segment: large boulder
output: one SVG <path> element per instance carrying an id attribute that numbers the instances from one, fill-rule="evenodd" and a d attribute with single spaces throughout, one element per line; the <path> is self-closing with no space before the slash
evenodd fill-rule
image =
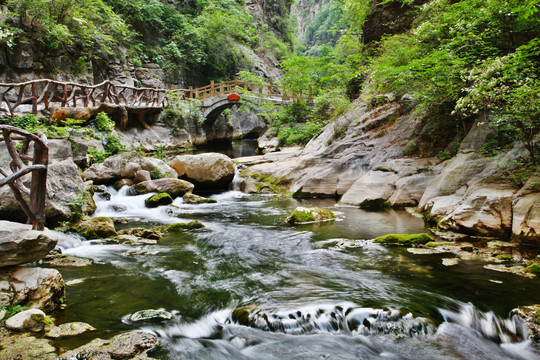
<path id="1" fill-rule="evenodd" d="M 19 267 L 13 267 L 0 271 L 0 306 L 5 306 L 23 304 L 29 307 L 49 311 L 56 309 L 65 301 L 65 285 L 62 277 L 58 271 L 54 269 Z"/>
<path id="2" fill-rule="evenodd" d="M 175 170 L 170 167 L 164 162 L 158 159 L 138 156 L 136 152 L 126 152 L 109 157 L 102 163 L 94 164 L 81 175 L 85 181 L 91 180 L 96 184 L 110 184 L 118 180 L 125 178 L 134 179 L 138 170 L 145 170 L 160 177 L 167 178 L 177 178 L 178 176 Z"/>
<path id="3" fill-rule="evenodd" d="M 512 226 L 512 198 L 515 190 L 508 186 L 488 184 L 483 184 L 469 190 L 458 204 L 438 222 L 440 228 L 446 230 L 450 230 L 477 235 L 488 235 L 497 236 L 508 238 L 511 232 Z"/>
<path id="4" fill-rule="evenodd" d="M 68 221 L 80 216 L 91 214 L 95 209 L 95 204 L 92 198 L 92 194 L 88 190 L 80 175 L 77 165 L 70 159 L 54 162 L 48 166 L 47 181 L 47 193 L 45 209 L 45 214 L 47 223 L 52 224 L 62 221 Z M 26 222 L 26 216 L 22 210 L 13 193 L 8 186 L 0 187 L 0 219 L 23 222 Z M 23 179 L 23 184 L 29 189 L 31 185 L 31 175 L 26 175 Z M 23 194 L 27 201 L 29 203 L 28 195 Z"/>
<path id="5" fill-rule="evenodd" d="M 177 172 L 178 176 L 183 178 L 195 184 L 196 189 L 206 189 L 219 190 L 228 189 L 234 177 L 235 171 L 234 163 L 228 156 L 217 153 L 207 153 L 198 155 L 178 155 L 168 164 Z"/>
<path id="6" fill-rule="evenodd" d="M 152 192 L 162 193 L 166 193 L 174 198 L 182 196 L 187 193 L 191 192 L 194 188 L 194 185 L 184 180 L 168 178 L 158 179 L 154 180 L 146 181 L 139 183 L 134 186 L 135 191 L 139 194 L 144 194 Z"/>
<path id="7" fill-rule="evenodd" d="M 37 231 L 33 230 L 31 225 L 22 224 L 0 220 L 0 267 L 12 266 L 36 261 L 46 256 L 56 245 L 58 240 L 56 234 L 48 230 L 42 231 Z"/>

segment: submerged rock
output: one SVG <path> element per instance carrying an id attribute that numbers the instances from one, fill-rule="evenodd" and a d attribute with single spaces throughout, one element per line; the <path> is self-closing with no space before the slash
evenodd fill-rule
<path id="1" fill-rule="evenodd" d="M 60 255 L 46 261 L 49 264 L 56 267 L 83 267 L 92 265 L 92 260 L 85 258 L 71 256 L 65 255 Z"/>
<path id="2" fill-rule="evenodd" d="M 288 224 L 293 225 L 298 224 L 318 222 L 331 221 L 336 219 L 335 214 L 331 211 L 326 209 L 320 208 L 311 208 L 297 207 L 289 217 L 284 221 Z"/>
<path id="3" fill-rule="evenodd" d="M 69 359 L 72 358 L 83 358 L 87 360 L 101 360 L 124 359 L 144 359 L 147 352 L 158 345 L 158 341 L 156 337 L 150 334 L 141 332 L 128 332 L 116 336 L 107 340 L 99 339 L 95 339 L 89 343 L 69 352 L 64 353 L 61 357 Z"/>
<path id="4" fill-rule="evenodd" d="M 5 269 L 0 272 L 0 306 L 5 306 L 23 304 L 31 308 L 41 309 L 45 311 L 51 311 L 61 306 L 65 299 L 65 285 L 62 277 L 58 271 L 53 269 L 18 267 Z"/>
<path id="5" fill-rule="evenodd" d="M 5 321 L 5 325 L 8 329 L 16 331 L 32 331 L 37 332 L 42 330 L 49 326 L 53 325 L 53 321 L 48 318 L 44 312 L 38 309 L 32 309 L 23 311 L 9 318 Z"/>
<path id="6" fill-rule="evenodd" d="M 228 156 L 217 153 L 207 153 L 196 155 L 180 155 L 174 158 L 168 165 L 177 171 L 178 177 L 184 177 L 189 181 L 194 183 L 196 188 L 218 190 L 222 189 L 227 190 L 234 177 L 235 171 L 234 163 Z"/>
<path id="7" fill-rule="evenodd" d="M 51 327 L 49 331 L 44 335 L 49 338 L 56 338 L 70 336 L 74 336 L 79 335 L 88 331 L 93 331 L 97 329 L 86 323 L 80 322 L 73 322 L 71 323 L 67 323 L 56 326 Z"/>
<path id="8" fill-rule="evenodd" d="M 6 221 L 0 221 L 0 267 L 12 266 L 36 261 L 46 256 L 56 245 L 58 240 L 56 234 L 48 230 L 42 231 L 37 231 L 33 230 L 31 225 L 22 224 Z"/>
<path id="9" fill-rule="evenodd" d="M 163 309 L 148 309 L 146 310 L 142 310 L 137 312 L 133 314 L 129 317 L 129 320 L 134 322 L 147 320 L 151 320 L 162 319 L 167 320 L 172 319 L 173 315 L 169 312 Z"/>
<path id="10" fill-rule="evenodd" d="M 187 193 L 183 196 L 183 200 L 185 204 L 196 204 L 213 203 L 217 203 L 218 201 L 213 199 L 207 198 L 197 195 L 191 193 Z"/>
<path id="11" fill-rule="evenodd" d="M 396 245 L 404 245 L 408 246 L 415 245 L 423 245 L 434 240 L 430 235 L 423 233 L 419 234 L 389 234 L 375 238 L 374 243 L 378 243 Z"/>
<path id="12" fill-rule="evenodd" d="M 72 230 L 78 233 L 87 239 L 91 239 L 106 238 L 117 235 L 114 224 L 113 220 L 107 217 L 96 217 L 88 220 L 82 221 L 72 226 Z"/>
<path id="13" fill-rule="evenodd" d="M 148 208 L 155 208 L 160 206 L 167 205 L 171 204 L 173 201 L 172 197 L 169 194 L 165 193 L 161 193 L 152 196 L 145 200 L 145 206 Z"/>
<path id="14" fill-rule="evenodd" d="M 169 194 L 173 198 L 179 197 L 185 194 L 190 192 L 194 189 L 194 185 L 184 180 L 167 178 L 165 179 L 159 179 L 141 182 L 134 186 L 136 193 L 140 194 L 144 194 L 153 192 L 164 193 Z"/>

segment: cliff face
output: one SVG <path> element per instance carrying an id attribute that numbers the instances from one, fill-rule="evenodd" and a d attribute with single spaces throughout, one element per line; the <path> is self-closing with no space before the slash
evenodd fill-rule
<path id="1" fill-rule="evenodd" d="M 15 29 L 11 40 L 0 36 L 0 82 L 20 82 L 42 78 L 49 78 L 61 81 L 71 81 L 83 83 L 98 83 L 104 80 L 111 80 L 120 84 L 149 87 L 182 87 L 206 85 L 210 79 L 218 80 L 219 76 L 230 79 L 238 70 L 248 70 L 271 79 L 281 78 L 280 71 L 275 67 L 278 62 L 272 53 L 271 42 L 253 43 L 251 29 L 245 29 L 245 34 L 235 34 L 227 43 L 228 48 L 223 50 L 223 59 L 219 60 L 220 50 L 209 50 L 198 32 L 210 31 L 215 24 L 199 25 L 199 29 L 192 29 L 189 25 L 185 25 L 186 33 L 173 39 L 166 36 L 166 27 L 163 19 L 144 19 L 132 20 L 129 13 L 124 14 L 127 29 L 132 32 L 133 41 L 137 43 L 136 47 L 117 45 L 113 48 L 100 49 L 98 45 L 85 49 L 78 44 L 69 42 L 55 48 L 51 46 L 33 31 L 38 28 L 43 33 L 43 26 L 37 22 L 24 16 L 13 15 L 5 5 L 0 10 L 0 23 L 6 25 L 8 29 Z M 258 0 L 246 2 L 246 8 L 253 17 L 253 27 L 259 31 L 259 35 L 263 40 L 268 36 L 292 45 L 292 36 L 289 13 L 292 0 Z M 161 10 L 166 9 L 169 13 L 167 21 L 188 22 L 201 15 L 202 9 L 198 9 L 194 1 L 164 1 Z M 226 73 L 215 74 L 215 69 L 209 66 L 220 62 L 227 63 Z M 163 54 L 156 52 L 155 49 L 171 53 L 171 59 L 165 59 Z M 187 49 L 181 48 L 181 44 L 192 41 Z M 163 29 L 158 28 L 152 21 L 160 23 Z M 246 38 L 235 40 L 236 35 Z M 146 51 L 134 51 L 137 47 Z M 210 57 L 208 51 L 214 51 Z M 120 14 L 120 10 L 112 8 Z M 242 5 L 237 5 L 237 11 Z"/>
<path id="2" fill-rule="evenodd" d="M 298 44 L 305 44 L 306 48 L 309 48 L 316 44 L 315 37 L 316 30 L 325 31 L 329 29 L 325 28 L 319 29 L 327 19 L 331 10 L 331 5 L 335 4 L 336 0 L 298 0 L 293 5 L 291 9 L 291 15 L 296 24 L 296 40 Z"/>
<path id="3" fill-rule="evenodd" d="M 486 114 L 479 117 L 461 143 L 456 155 L 444 161 L 437 157 L 420 157 L 411 154 L 414 146 L 420 142 L 420 136 L 431 124 L 420 121 L 405 102 L 396 101 L 374 108 L 357 100 L 355 108 L 329 125 L 298 154 L 282 161 L 252 166 L 251 171 L 265 174 L 289 184 L 294 197 L 329 197 L 339 199 L 341 203 L 375 210 L 390 207 L 401 208 L 407 206 L 418 207 L 437 228 L 473 235 L 492 236 L 540 245 L 539 172 L 534 173 L 522 184 L 517 184 L 506 174 L 519 170 L 519 160 L 524 158 L 527 153 L 520 144 L 493 156 L 486 156 L 481 149 L 493 130 L 485 125 Z"/>

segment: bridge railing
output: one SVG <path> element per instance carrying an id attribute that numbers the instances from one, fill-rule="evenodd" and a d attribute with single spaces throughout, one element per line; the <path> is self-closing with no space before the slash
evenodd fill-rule
<path id="1" fill-rule="evenodd" d="M 32 114 L 37 114 L 40 106 L 44 109 L 48 109 L 54 104 L 62 107 L 97 106 L 104 103 L 132 107 L 164 107 L 167 103 L 166 93 L 170 90 L 153 88 L 140 88 L 123 85 L 115 84 L 108 80 L 96 85 L 90 85 L 67 82 L 62 82 L 46 79 L 41 79 L 20 83 L 8 84 L 0 82 L 0 111 L 8 112 L 12 117 L 20 105 L 32 105 Z M 186 91 L 179 89 L 175 91 Z"/>
<path id="2" fill-rule="evenodd" d="M 12 117 L 21 105 L 31 105 L 31 112 L 35 114 L 44 109 L 48 110 L 54 105 L 61 107 L 94 107 L 103 104 L 108 104 L 136 108 L 162 108 L 168 104 L 167 94 L 172 91 L 179 94 L 183 97 L 201 100 L 215 96 L 224 95 L 243 91 L 250 92 L 253 96 L 279 99 L 283 101 L 293 101 L 299 99 L 312 100 L 312 92 L 310 88 L 304 92 L 294 93 L 283 86 L 273 85 L 260 85 L 235 79 L 230 81 L 217 83 L 212 81 L 210 85 L 197 88 L 166 90 L 168 89 L 137 87 L 115 84 L 108 80 L 96 85 L 81 84 L 70 82 L 63 82 L 47 79 L 34 80 L 20 83 L 0 83 L 0 112 L 9 113 Z M 29 112 L 28 109 L 20 112 Z"/>
<path id="3" fill-rule="evenodd" d="M 289 100 L 293 101 L 299 99 L 304 99 L 312 102 L 312 92 L 311 88 L 307 89 L 305 95 L 302 91 L 298 94 L 289 90 L 285 86 L 271 85 L 261 85 L 239 80 L 236 78 L 231 81 L 216 83 L 212 80 L 211 84 L 203 87 L 195 88 L 190 87 L 188 90 L 183 90 L 186 97 L 201 100 L 216 96 L 229 94 L 239 92 L 243 90 L 259 97 L 276 98 L 283 100 Z"/>

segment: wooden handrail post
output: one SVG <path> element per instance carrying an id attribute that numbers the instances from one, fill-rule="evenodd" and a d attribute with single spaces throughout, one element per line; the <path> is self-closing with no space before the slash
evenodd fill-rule
<path id="1" fill-rule="evenodd" d="M 214 80 L 211 80 L 210 87 L 210 96 L 213 96 L 215 92 L 214 85 Z"/>
<path id="2" fill-rule="evenodd" d="M 36 83 L 33 83 L 32 86 L 32 111 L 33 115 L 37 115 L 37 99 L 38 101 L 37 87 Z"/>
<path id="3" fill-rule="evenodd" d="M 189 88 L 189 98 L 193 98 L 194 97 L 193 88 L 191 85 Z"/>
<path id="4" fill-rule="evenodd" d="M 43 231 L 45 227 L 45 204 L 47 191 L 46 187 L 48 156 L 48 149 L 46 136 L 42 134 L 37 134 L 41 139 L 42 143 L 35 142 L 34 147 L 34 154 L 33 165 L 45 165 L 45 170 L 32 172 L 32 178 L 30 196 L 30 209 L 36 219 L 33 222 L 33 229 Z"/>

